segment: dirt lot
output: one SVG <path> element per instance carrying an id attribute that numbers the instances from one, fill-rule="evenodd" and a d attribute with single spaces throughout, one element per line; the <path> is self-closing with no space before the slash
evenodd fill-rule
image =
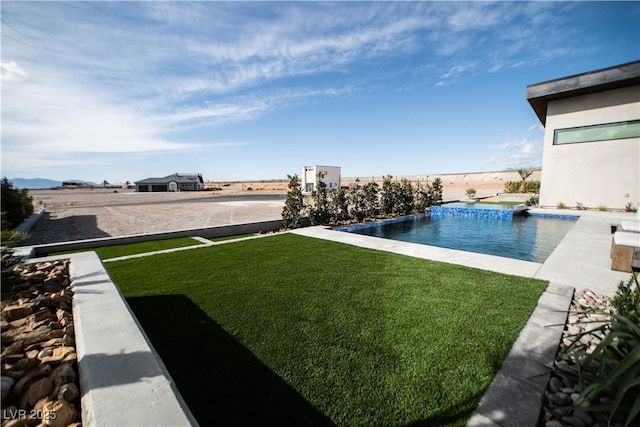
<path id="1" fill-rule="evenodd" d="M 32 230 L 31 237 L 23 244 L 36 244 L 93 238 L 169 231 L 229 224 L 279 219 L 284 205 L 287 182 L 283 181 L 259 181 L 207 183 L 209 187 L 219 189 L 215 191 L 163 193 L 137 193 L 133 190 L 111 189 L 84 189 L 30 190 L 37 208 L 45 206 L 47 213 Z M 465 189 L 475 188 L 477 197 L 492 196 L 503 191 L 505 182 L 520 179 L 516 171 L 460 174 L 406 176 L 411 182 L 424 184 L 431 183 L 437 176 L 443 181 L 443 200 L 466 199 Z M 382 184 L 382 176 L 358 177 L 360 183 L 375 181 Z M 342 178 L 342 185 L 347 186 L 355 181 L 356 177 Z M 539 180 L 541 172 L 537 171 L 530 179 Z"/>
<path id="2" fill-rule="evenodd" d="M 280 219 L 285 197 L 285 194 L 240 194 L 231 192 L 226 195 L 210 192 L 154 193 L 141 193 L 96 189 L 75 189 L 73 190 L 34 190 L 30 191 L 36 205 L 46 207 L 46 214 L 31 231 L 31 237 L 23 244 L 36 244 L 94 238 L 169 231 L 229 224 Z"/>

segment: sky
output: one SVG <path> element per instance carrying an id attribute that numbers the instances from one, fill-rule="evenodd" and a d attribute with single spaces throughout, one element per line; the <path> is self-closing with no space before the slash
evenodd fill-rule
<path id="1" fill-rule="evenodd" d="M 94 1 L 42 2 L 1 1 L 1 175 L 11 178 L 41 178 L 119 183 L 179 173 L 200 173 L 208 181 L 279 179 L 300 173 L 304 165 L 341 166 L 343 177 L 478 172 L 541 165 L 544 130 L 526 99 L 527 85 L 640 60 L 640 2 L 166 2 Z"/>

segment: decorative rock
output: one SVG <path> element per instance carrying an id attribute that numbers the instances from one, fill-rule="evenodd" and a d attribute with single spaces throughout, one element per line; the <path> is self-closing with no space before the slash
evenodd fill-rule
<path id="1" fill-rule="evenodd" d="M 41 378 L 48 376 L 52 371 L 51 367 L 47 364 L 43 364 L 34 369 L 33 369 L 26 373 L 23 377 L 18 380 L 14 386 L 14 393 L 17 395 L 22 395 L 23 393 L 31 383 Z"/>
<path id="2" fill-rule="evenodd" d="M 7 317 L 9 320 L 13 320 L 25 317 L 33 312 L 33 307 L 32 303 L 27 305 L 17 305 L 9 307 L 3 311 L 3 315 Z"/>
<path id="3" fill-rule="evenodd" d="M 562 381 L 558 378 L 554 376 L 553 375 L 550 379 L 549 384 L 549 389 L 554 393 L 558 392 L 563 386 L 563 385 Z"/>
<path id="4" fill-rule="evenodd" d="M 578 418 L 582 420 L 586 425 L 590 425 L 595 423 L 595 421 L 591 415 L 586 412 L 578 410 L 575 410 L 573 415 Z"/>
<path id="5" fill-rule="evenodd" d="M 73 293 L 70 287 L 69 260 L 17 266 L 15 270 L 25 282 L 8 285 L 3 290 L 0 305 L 1 316 L 0 320 L 2 352 L 2 404 L 3 408 L 2 427 L 31 426 L 66 426 L 79 420 L 80 405 L 74 334 L 73 317 L 70 309 Z M 81 423 L 75 423 L 75 427 L 81 427 Z"/>
<path id="6" fill-rule="evenodd" d="M 1 399 L 4 401 L 10 393 L 15 381 L 13 378 L 5 376 L 1 376 Z"/>
<path id="7" fill-rule="evenodd" d="M 60 347 L 54 348 L 51 355 L 40 358 L 43 363 L 59 362 L 65 359 L 69 354 L 75 354 L 75 348 L 71 347 L 63 346 L 65 347 Z"/>
<path id="8" fill-rule="evenodd" d="M 54 427 L 64 427 L 73 422 L 77 415 L 75 408 L 69 403 L 65 401 L 49 401 L 43 407 L 43 413 L 45 414 L 44 425 Z"/>
<path id="9" fill-rule="evenodd" d="M 27 391 L 23 396 L 21 402 L 21 406 L 24 406 L 28 405 L 32 406 L 39 400 L 50 395 L 53 390 L 54 386 L 53 382 L 50 378 L 46 377 L 36 381 L 30 385 Z"/>
<path id="10" fill-rule="evenodd" d="M 68 383 L 75 382 L 76 378 L 76 374 L 69 364 L 63 364 L 52 371 L 50 378 L 52 378 L 56 386 L 61 386 Z"/>
<path id="11" fill-rule="evenodd" d="M 584 422 L 581 418 L 569 416 L 565 416 L 561 418 L 562 422 L 571 427 L 580 427 L 584 426 Z"/>
<path id="12" fill-rule="evenodd" d="M 19 341 L 14 341 L 13 343 L 3 349 L 2 354 L 3 357 L 9 355 L 18 354 L 22 352 L 23 350 L 24 341 L 22 340 L 17 340 Z"/>
<path id="13" fill-rule="evenodd" d="M 561 407 L 568 406 L 571 402 L 567 395 L 560 392 L 556 393 L 551 393 L 545 392 L 548 401 L 554 406 L 559 406 Z"/>
<path id="14" fill-rule="evenodd" d="M 73 383 L 69 383 L 63 385 L 60 389 L 57 395 L 57 400 L 63 400 L 68 402 L 72 402 L 79 397 L 80 393 L 78 387 Z"/>

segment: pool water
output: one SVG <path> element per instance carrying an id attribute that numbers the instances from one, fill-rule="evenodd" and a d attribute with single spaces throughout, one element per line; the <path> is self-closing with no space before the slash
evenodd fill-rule
<path id="1" fill-rule="evenodd" d="M 339 230 L 365 235 L 485 254 L 541 263 L 545 261 L 575 223 L 576 217 L 556 217 L 545 215 L 527 215 L 516 215 L 511 220 L 502 220 L 448 216 L 431 216 L 411 217 L 406 220 L 388 223 L 374 223 L 366 227 L 360 226 L 343 228 Z"/>

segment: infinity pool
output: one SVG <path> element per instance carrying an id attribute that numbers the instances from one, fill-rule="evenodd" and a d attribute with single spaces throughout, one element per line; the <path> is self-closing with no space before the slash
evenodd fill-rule
<path id="1" fill-rule="evenodd" d="M 515 216 L 509 220 L 503 220 L 447 216 L 414 216 L 402 221 L 375 223 L 341 228 L 337 230 L 384 238 L 473 252 L 541 263 L 545 261 L 575 223 L 578 217 L 558 217 L 546 215 L 527 214 Z"/>

